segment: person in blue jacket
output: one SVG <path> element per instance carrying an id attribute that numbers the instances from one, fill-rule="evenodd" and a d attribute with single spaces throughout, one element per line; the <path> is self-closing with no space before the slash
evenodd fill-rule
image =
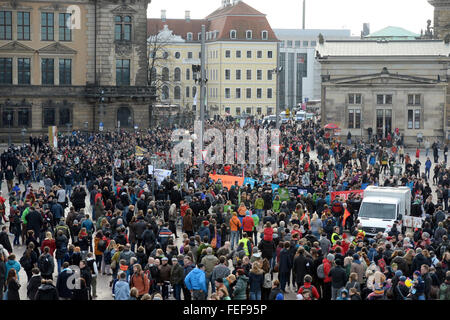
<path id="1" fill-rule="evenodd" d="M 119 272 L 119 281 L 116 282 L 114 290 L 114 299 L 117 300 L 129 300 L 130 296 L 130 288 L 128 283 L 126 279 L 127 279 L 126 274 L 125 272 L 121 272 L 120 274 Z"/>
<path id="2" fill-rule="evenodd" d="M 193 269 L 185 278 L 185 284 L 188 290 L 190 290 L 192 295 L 193 300 L 206 300 L 208 291 L 206 284 L 206 274 L 205 272 L 206 268 L 203 264 L 199 264 L 197 268 Z"/>
<path id="3" fill-rule="evenodd" d="M 19 281 L 19 272 L 21 268 L 21 267 L 20 263 L 15 260 L 16 258 L 17 257 L 13 254 L 11 254 L 10 256 L 9 254 L 8 260 L 5 264 L 6 271 L 5 274 L 5 280 L 6 280 L 8 273 L 10 269 L 15 269 Z"/>

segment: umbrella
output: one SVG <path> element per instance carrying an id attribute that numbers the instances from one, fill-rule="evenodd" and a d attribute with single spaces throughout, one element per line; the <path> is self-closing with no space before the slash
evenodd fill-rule
<path id="1" fill-rule="evenodd" d="M 325 129 L 334 129 L 332 130 L 337 129 L 339 128 L 336 124 L 332 123 L 330 123 L 324 126 Z"/>

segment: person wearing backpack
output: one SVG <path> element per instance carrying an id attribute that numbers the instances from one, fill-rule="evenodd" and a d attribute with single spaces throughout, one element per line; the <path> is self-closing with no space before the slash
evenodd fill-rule
<path id="1" fill-rule="evenodd" d="M 317 289 L 313 284 L 312 286 L 312 277 L 308 274 L 304 276 L 303 281 L 303 285 L 299 287 L 297 294 L 304 294 L 302 293 L 306 290 L 309 290 L 312 294 L 312 296 L 314 300 L 318 300 L 320 297 L 320 295 Z"/>
<path id="2" fill-rule="evenodd" d="M 43 254 L 39 257 L 38 262 L 38 267 L 41 273 L 42 278 L 45 279 L 51 280 L 53 279 L 52 275 L 54 270 L 55 262 L 54 264 L 54 259 L 50 254 L 50 249 L 47 245 L 44 249 Z"/>
<path id="3" fill-rule="evenodd" d="M 329 275 L 329 273 L 332 267 L 332 264 L 335 259 L 334 255 L 333 254 L 329 254 L 322 260 L 322 264 L 317 268 L 317 274 L 319 278 L 323 280 L 323 299 L 329 301 L 327 300 L 331 300 L 332 293 L 331 286 L 332 279 Z"/>
<path id="4" fill-rule="evenodd" d="M 98 271 L 98 267 L 93 254 L 94 253 L 90 252 L 87 255 L 86 263 L 91 272 L 91 289 L 92 297 L 95 298 L 97 297 L 96 291 L 97 285 Z"/>
<path id="5" fill-rule="evenodd" d="M 65 255 L 67 253 L 68 249 L 68 243 L 69 241 L 67 236 L 65 235 L 63 230 L 59 230 L 57 233 L 56 240 L 55 238 L 56 251 L 55 258 L 56 256 L 58 274 L 60 274 L 61 270 L 61 265 L 63 264 Z"/>
<path id="6" fill-rule="evenodd" d="M 138 299 L 140 300 L 144 294 L 148 293 L 150 288 L 149 285 L 150 283 L 147 274 L 143 272 L 142 268 L 140 264 L 134 264 L 133 267 L 133 273 L 130 279 L 129 284 L 130 282 L 130 287 L 135 287 L 138 291 Z"/>
<path id="7" fill-rule="evenodd" d="M 27 279 L 28 281 L 31 279 L 32 275 L 32 270 L 35 266 L 37 264 L 38 258 L 37 254 L 34 250 L 34 244 L 29 244 L 23 255 L 20 259 L 19 262 L 25 271 L 27 275 Z"/>
<path id="8" fill-rule="evenodd" d="M 100 229 L 96 234 L 96 235 L 94 239 L 94 252 L 97 265 L 100 270 L 101 268 L 101 264 L 103 259 L 103 255 L 109 245 L 108 240 L 103 234 L 103 233 Z"/>
<path id="9" fill-rule="evenodd" d="M 41 285 L 42 278 L 40 274 L 40 272 L 38 268 L 33 268 L 32 271 L 32 276 L 29 280 L 27 284 L 27 297 L 31 300 L 35 300 L 36 294 L 40 285 Z"/>
<path id="10" fill-rule="evenodd" d="M 132 257 L 135 257 L 135 253 L 131 251 L 131 246 L 132 245 L 128 244 L 124 247 L 124 250 L 120 253 L 119 260 L 125 260 L 127 266 L 129 267 L 130 265 L 130 261 Z"/>

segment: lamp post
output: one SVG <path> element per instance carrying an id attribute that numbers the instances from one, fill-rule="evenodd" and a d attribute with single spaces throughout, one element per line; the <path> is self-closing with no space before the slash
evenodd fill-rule
<path id="1" fill-rule="evenodd" d="M 280 127 L 280 111 L 279 94 L 280 90 L 279 86 L 280 80 L 279 82 L 280 75 L 283 70 L 283 66 L 280 66 L 280 58 L 279 60 L 280 52 L 280 44 L 278 41 L 277 46 L 277 65 L 275 69 L 271 70 L 272 74 L 275 73 L 277 77 L 276 80 L 276 128 L 279 129 Z"/>
<path id="2" fill-rule="evenodd" d="M 152 165 L 152 171 L 151 186 L 151 190 L 152 194 L 154 200 L 155 197 L 154 192 L 154 178 L 155 164 L 157 159 L 156 155 L 152 155 L 150 158 Z"/>
<path id="3" fill-rule="evenodd" d="M 12 145 L 11 144 L 11 120 L 12 118 L 11 113 L 8 112 L 7 117 L 9 129 L 8 134 L 8 146 Z"/>

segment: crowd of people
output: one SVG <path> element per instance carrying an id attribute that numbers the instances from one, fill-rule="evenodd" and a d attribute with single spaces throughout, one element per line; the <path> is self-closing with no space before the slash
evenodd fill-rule
<path id="1" fill-rule="evenodd" d="M 5 179 L 8 193 L 0 196 L 1 227 L 0 240 L 0 300 L 87 300 L 97 298 L 97 283 L 108 276 L 111 300 L 282 300 L 291 298 L 302 300 L 450 300 L 450 218 L 448 211 L 450 184 L 446 147 L 433 142 L 434 165 L 429 158 L 422 168 L 419 149 L 413 154 L 406 153 L 401 136 L 395 132 L 386 139 L 368 142 L 352 139 L 350 132 L 344 141 L 323 128 L 318 118 L 299 123 L 289 121 L 281 126 L 280 171 L 268 177 L 261 165 L 206 164 L 203 176 L 196 164 L 185 165 L 180 179 L 180 168 L 171 162 L 171 129 L 161 128 L 144 131 L 89 134 L 78 132 L 58 138 L 58 148 L 52 148 L 45 137 L 30 137 L 30 143 L 19 147 L 12 146 L 1 155 L 0 188 Z M 364 185 L 411 187 L 414 216 L 423 218 L 423 225 L 417 229 L 398 228 L 398 224 L 372 237 L 368 236 L 357 217 L 362 198 L 357 192 L 347 198 L 331 198 L 332 191 L 361 190 Z M 221 180 L 212 180 L 210 175 L 248 176 L 258 183 L 225 187 Z M 154 165 L 153 155 L 158 157 L 158 168 L 170 169 L 172 174 L 160 182 L 149 172 L 148 165 Z M 206 128 L 213 127 L 223 131 L 241 126 L 238 122 L 219 120 L 206 122 Z M 20 295 L 19 273 L 23 269 L 27 278 L 26 297 Z M 261 123 L 249 121 L 244 127 L 261 128 Z M 438 147 L 444 150 L 444 159 L 440 159 Z M 278 192 L 288 187 L 289 195 Z M 136 146 L 145 152 L 137 154 Z"/>

